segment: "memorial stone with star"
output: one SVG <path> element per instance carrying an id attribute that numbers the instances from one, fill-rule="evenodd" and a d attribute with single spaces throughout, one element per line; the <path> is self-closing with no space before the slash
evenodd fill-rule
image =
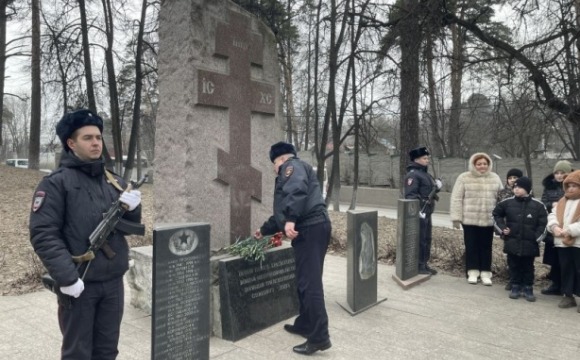
<path id="1" fill-rule="evenodd" d="M 268 154 L 270 146 L 283 138 L 279 112 L 279 83 L 275 37 L 265 25 L 230 1 L 222 0 L 211 1 L 193 0 L 167 3 L 161 8 L 160 19 L 159 89 L 160 103 L 156 122 L 155 195 L 155 222 L 209 222 L 212 227 L 212 248 L 219 248 L 251 235 L 271 214 L 273 197 L 274 176 Z"/>
<path id="2" fill-rule="evenodd" d="M 152 359 L 158 360 L 167 359 L 209 359 L 210 317 L 209 309 L 210 303 L 210 278 L 209 247 L 210 225 L 201 223 L 190 224 L 165 224 L 156 226 L 153 233 L 154 241 L 153 247 L 152 340 Z"/>

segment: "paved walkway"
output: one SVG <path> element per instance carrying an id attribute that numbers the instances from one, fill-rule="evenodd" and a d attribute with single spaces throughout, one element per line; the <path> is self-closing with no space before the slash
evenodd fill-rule
<path id="1" fill-rule="evenodd" d="M 379 264 L 378 269 L 378 298 L 387 300 L 354 317 L 345 311 L 338 303 L 346 304 L 346 258 L 329 255 L 325 264 L 324 281 L 333 347 L 325 352 L 318 352 L 312 357 L 322 359 L 355 359 L 359 360 L 390 359 L 577 359 L 580 353 L 580 315 L 575 309 L 558 309 L 559 297 L 538 295 L 538 302 L 530 303 L 522 299 L 510 300 L 501 283 L 491 287 L 467 284 L 464 279 L 441 274 L 409 290 L 403 290 L 391 279 L 395 267 Z M 56 301 L 49 291 L 42 291 L 25 295 L 0 297 L 0 359 L 23 360 L 58 359 L 60 338 L 56 317 Z M 227 360 L 288 359 L 304 359 L 305 357 L 292 353 L 292 347 L 302 342 L 302 338 L 288 334 L 282 328 L 283 322 L 234 343 L 211 337 L 210 346 L 211 359 Z M 150 360 L 150 316 L 127 305 L 122 330 L 119 360 Z"/>

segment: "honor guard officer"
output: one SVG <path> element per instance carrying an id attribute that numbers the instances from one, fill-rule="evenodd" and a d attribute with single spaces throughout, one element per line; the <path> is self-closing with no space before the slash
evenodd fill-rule
<path id="1" fill-rule="evenodd" d="M 420 202 L 420 225 L 419 274 L 429 274 L 433 275 L 438 274 L 436 270 L 429 267 L 428 262 L 430 257 L 432 238 L 432 221 L 431 216 L 434 210 L 435 202 L 438 198 L 436 194 L 441 189 L 442 185 L 441 180 L 433 178 L 428 172 L 428 166 L 430 162 L 430 154 L 426 146 L 413 149 L 409 153 L 411 161 L 407 167 L 407 172 L 404 183 L 404 193 L 405 199 L 418 199 Z"/>
<path id="2" fill-rule="evenodd" d="M 128 270 L 128 244 L 122 231 L 114 231 L 108 238 L 107 257 L 103 251 L 97 251 L 92 261 L 84 262 L 78 256 L 86 253 L 89 246 L 89 236 L 103 219 L 103 215 L 118 199 L 128 207 L 123 219 L 137 223 L 141 221 L 141 195 L 138 190 L 123 191 L 126 186 L 122 179 L 107 172 L 102 156 L 103 144 L 102 140 L 103 120 L 90 110 L 78 110 L 64 115 L 55 128 L 63 146 L 59 168 L 43 179 L 38 186 L 34 195 L 29 224 L 30 239 L 35 251 L 56 283 L 56 291 L 58 295 L 58 320 L 63 339 L 61 349 L 61 358 L 74 360 L 89 359 L 111 360 L 117 357 L 120 328 L 124 304 L 123 274 Z"/>
<path id="3" fill-rule="evenodd" d="M 293 351 L 300 354 L 309 355 L 317 351 L 328 350 L 331 346 L 328 329 L 328 318 L 325 306 L 322 277 L 324 260 L 330 240 L 331 226 L 319 182 L 313 169 L 310 165 L 297 158 L 294 146 L 284 142 L 273 144 L 270 150 L 270 158 L 274 165 L 276 176 L 274 199 L 274 213 L 255 234 L 256 239 L 282 231 L 292 242 L 294 248 L 297 286 L 300 307 L 299 314 L 293 325 L 287 324 L 283 327 L 288 332 L 302 336 L 308 340 L 304 343 L 294 347 Z"/>

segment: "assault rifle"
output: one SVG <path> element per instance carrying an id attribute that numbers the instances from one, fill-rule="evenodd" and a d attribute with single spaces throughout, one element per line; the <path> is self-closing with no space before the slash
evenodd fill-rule
<path id="1" fill-rule="evenodd" d="M 430 204 L 432 203 L 433 198 L 434 198 L 436 193 L 438 190 L 437 186 L 433 186 L 432 190 L 431 191 L 428 196 L 428 197 L 419 213 L 420 218 L 425 219 L 427 214 L 426 213 L 426 207 Z"/>
<path id="2" fill-rule="evenodd" d="M 108 259 L 112 259 L 116 254 L 111 248 L 107 241 L 108 236 L 116 229 L 127 234 L 144 235 L 145 231 L 144 225 L 132 222 L 122 219 L 122 217 L 128 209 L 126 205 L 117 199 L 108 211 L 104 214 L 103 219 L 89 236 L 89 248 L 84 254 L 77 256 L 72 256 L 74 262 L 77 263 L 77 272 L 84 262 L 88 262 L 81 277 L 83 281 L 92 261 L 96 257 L 96 253 L 102 249 Z M 41 279 L 44 287 L 61 297 L 60 290 L 54 279 L 48 274 L 44 274 Z M 136 183 L 132 181 L 125 191 L 129 191 L 133 189 L 138 189 L 147 179 L 147 174 Z"/>
<path id="3" fill-rule="evenodd" d="M 96 253 L 102 249 L 107 259 L 112 259 L 116 254 L 111 248 L 107 241 L 108 236 L 116 229 L 127 234 L 144 235 L 145 231 L 145 227 L 141 224 L 130 222 L 121 218 L 129 208 L 118 199 L 104 215 L 103 219 L 89 236 L 89 240 L 90 246 L 84 254 L 72 257 L 74 262 L 78 264 L 77 269 L 85 262 L 88 262 L 81 277 L 83 281 L 92 261 L 96 257 Z M 131 182 L 125 191 L 129 191 L 133 189 L 138 189 L 147 179 L 147 174 L 137 182 Z"/>

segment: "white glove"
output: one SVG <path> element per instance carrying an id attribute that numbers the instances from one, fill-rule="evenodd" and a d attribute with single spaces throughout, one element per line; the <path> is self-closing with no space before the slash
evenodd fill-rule
<path id="1" fill-rule="evenodd" d="M 128 206 L 128 211 L 133 211 L 141 202 L 141 192 L 138 190 L 132 190 L 128 192 L 126 191 L 122 193 L 119 199 L 120 201 Z"/>
<path id="2" fill-rule="evenodd" d="M 443 184 L 441 180 L 440 179 L 436 179 L 435 182 L 436 186 L 438 190 L 441 190 Z"/>
<path id="3" fill-rule="evenodd" d="M 63 294 L 71 296 L 75 298 L 77 298 L 80 296 L 84 289 L 84 282 L 79 278 L 75 283 L 69 286 L 64 286 L 60 287 L 60 290 Z"/>

